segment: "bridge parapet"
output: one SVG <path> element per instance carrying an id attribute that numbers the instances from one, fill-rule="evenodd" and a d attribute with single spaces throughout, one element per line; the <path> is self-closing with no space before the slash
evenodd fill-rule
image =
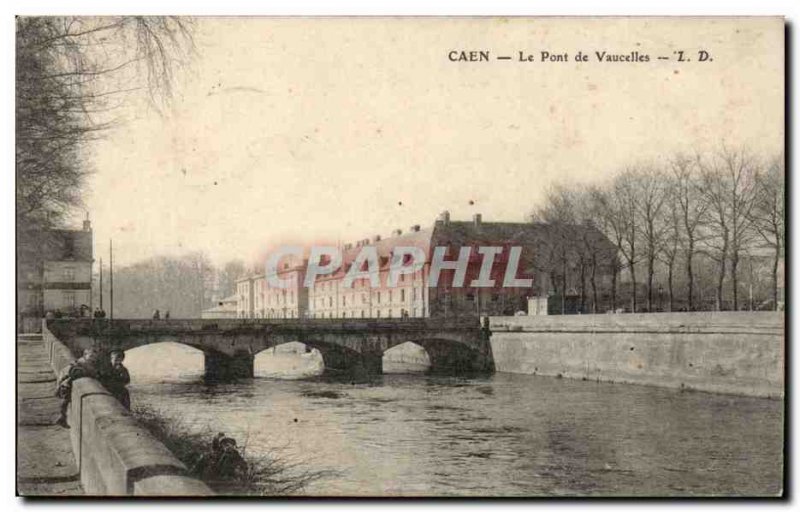
<path id="1" fill-rule="evenodd" d="M 288 328 L 306 330 L 341 331 L 472 331 L 481 327 L 479 317 L 454 317 L 439 319 L 420 318 L 394 319 L 171 319 L 167 320 L 145 319 L 52 319 L 47 321 L 48 325 L 59 331 L 67 330 L 86 334 L 129 330 L 134 331 L 204 331 L 208 330 L 219 331 L 262 329 L 268 327 L 283 329 Z"/>

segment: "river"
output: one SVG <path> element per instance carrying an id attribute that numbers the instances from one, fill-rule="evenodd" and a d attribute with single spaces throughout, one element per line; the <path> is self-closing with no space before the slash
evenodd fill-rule
<path id="1" fill-rule="evenodd" d="M 783 407 L 782 401 L 670 390 L 643 386 L 578 381 L 524 375 L 498 374 L 480 378 L 458 378 L 412 374 L 386 374 L 362 383 L 313 376 L 321 367 L 316 354 L 282 352 L 257 356 L 256 379 L 233 384 L 207 385 L 201 381 L 202 355 L 192 349 L 171 343 L 131 349 L 125 362 L 134 378 L 130 388 L 134 404 L 145 404 L 182 421 L 192 429 L 224 432 L 235 437 L 250 455 L 277 452 L 313 470 L 334 470 L 335 474 L 315 481 L 302 492 L 313 495 L 342 496 L 434 495 L 439 496 L 609 496 L 776 495 L 782 487 Z"/>

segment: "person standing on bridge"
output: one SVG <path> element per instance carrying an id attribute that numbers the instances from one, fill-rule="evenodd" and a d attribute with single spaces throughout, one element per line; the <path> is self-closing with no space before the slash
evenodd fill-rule
<path id="1" fill-rule="evenodd" d="M 74 361 L 69 365 L 63 369 L 57 381 L 56 396 L 62 399 L 60 410 L 60 415 L 56 422 L 60 427 L 69 428 L 67 420 L 67 411 L 71 401 L 72 381 L 85 377 L 97 378 L 97 357 L 98 353 L 92 348 L 88 348 L 84 350 L 82 357 Z"/>
<path id="2" fill-rule="evenodd" d="M 106 388 L 126 409 L 130 410 L 130 395 L 127 386 L 130 382 L 130 376 L 128 370 L 122 363 L 125 357 L 124 351 L 120 350 L 113 350 L 110 354 L 110 366 L 101 376 L 101 382 Z"/>

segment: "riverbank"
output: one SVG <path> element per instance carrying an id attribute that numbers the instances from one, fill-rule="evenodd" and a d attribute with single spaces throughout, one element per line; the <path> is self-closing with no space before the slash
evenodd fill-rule
<path id="1" fill-rule="evenodd" d="M 134 419 L 131 414 L 95 379 L 84 377 L 73 381 L 70 407 L 67 415 L 69 440 L 77 467 L 77 475 L 85 495 L 102 496 L 205 496 L 214 494 L 204 483 L 187 475 L 187 468 L 160 442 Z M 52 371 L 58 373 L 72 361 L 74 356 L 43 324 L 41 341 L 37 341 L 43 348 Z"/>
<path id="2" fill-rule="evenodd" d="M 17 494 L 23 496 L 81 496 L 83 492 L 70 440 L 69 431 L 55 424 L 59 411 L 60 400 L 54 395 L 56 378 L 40 335 L 26 335 L 17 338 Z"/>
<path id="3" fill-rule="evenodd" d="M 248 453 L 247 446 L 239 446 L 238 450 L 242 456 L 247 466 L 246 470 L 229 479 L 216 481 L 204 480 L 215 493 L 228 495 L 277 497 L 292 495 L 300 492 L 308 485 L 318 479 L 332 475 L 331 471 L 314 471 L 303 468 L 301 464 L 289 461 L 273 453 L 264 453 L 254 456 Z M 135 418 L 142 425 L 170 450 L 189 470 L 189 475 L 200 480 L 203 476 L 194 470 L 201 457 L 210 455 L 211 442 L 215 432 L 209 428 L 199 431 L 188 426 L 179 417 L 171 416 L 164 411 L 147 406 L 137 405 L 132 411 Z"/>
<path id="4" fill-rule="evenodd" d="M 496 371 L 607 382 L 649 385 L 677 389 L 691 389 L 718 393 L 781 399 L 784 395 L 784 312 L 704 312 L 700 313 L 673 313 L 499 317 L 490 317 L 492 350 Z"/>

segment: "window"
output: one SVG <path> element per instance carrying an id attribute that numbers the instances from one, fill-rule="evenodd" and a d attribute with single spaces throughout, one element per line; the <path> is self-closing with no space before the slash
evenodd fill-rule
<path id="1" fill-rule="evenodd" d="M 401 289 L 401 302 L 405 302 L 405 289 Z"/>
<path id="2" fill-rule="evenodd" d="M 75 279 L 75 269 L 72 267 L 65 267 L 63 270 L 63 278 L 65 282 L 73 282 Z"/>
<path id="3" fill-rule="evenodd" d="M 62 294 L 62 303 L 64 307 L 75 307 L 75 291 L 63 291 Z"/>

